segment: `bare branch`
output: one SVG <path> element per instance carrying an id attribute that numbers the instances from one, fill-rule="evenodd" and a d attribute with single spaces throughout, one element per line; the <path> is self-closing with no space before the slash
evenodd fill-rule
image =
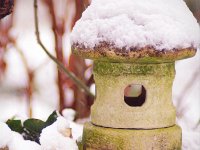
<path id="1" fill-rule="evenodd" d="M 39 28 L 38 21 L 38 9 L 37 0 L 34 0 L 34 15 L 36 35 L 37 41 L 38 43 L 47 55 L 57 64 L 58 68 L 66 74 L 69 78 L 73 80 L 76 85 L 81 89 L 83 89 L 86 93 L 92 97 L 94 97 L 93 93 L 91 93 L 88 87 L 79 79 L 71 72 L 67 69 L 65 67 L 61 62 L 57 60 L 58 59 L 49 53 L 49 52 L 42 42 L 40 38 Z"/>

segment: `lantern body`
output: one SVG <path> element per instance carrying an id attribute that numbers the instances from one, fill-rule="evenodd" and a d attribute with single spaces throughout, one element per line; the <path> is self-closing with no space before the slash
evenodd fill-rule
<path id="1" fill-rule="evenodd" d="M 148 129 L 163 128 L 173 126 L 175 123 L 176 113 L 171 100 L 172 94 L 172 86 L 175 73 L 174 63 L 149 64 L 127 63 L 117 63 L 96 61 L 94 63 L 94 75 L 96 86 L 96 99 L 94 105 L 92 106 L 91 119 L 92 123 L 99 126 L 115 128 L 127 128 L 144 129 Z M 133 103 L 132 105 L 127 104 L 125 100 L 125 88 L 130 85 L 140 85 L 144 87 L 146 93 L 144 98 L 137 101 L 145 101 L 139 105 L 134 105 L 134 104 L 134 99 L 129 98 L 129 104 Z"/>
<path id="2" fill-rule="evenodd" d="M 93 150 L 99 149 L 114 150 L 120 149 L 123 150 L 145 150 L 150 149 L 161 150 L 177 150 L 181 149 L 181 128 L 175 124 L 176 114 L 175 109 L 172 103 L 172 86 L 175 75 L 175 62 L 161 63 L 137 63 L 117 62 L 101 61 L 95 60 L 93 70 L 96 87 L 96 98 L 91 110 L 91 123 L 85 123 L 82 140 L 79 144 L 80 149 Z M 140 91 L 138 95 L 136 91 L 135 94 L 133 90 L 138 91 L 138 84 L 145 89 L 145 96 L 139 99 L 128 97 L 128 101 L 126 97 L 127 94 L 132 94 L 137 96 L 141 95 Z M 126 89 L 132 86 L 136 86 L 136 88 L 127 92 Z"/>

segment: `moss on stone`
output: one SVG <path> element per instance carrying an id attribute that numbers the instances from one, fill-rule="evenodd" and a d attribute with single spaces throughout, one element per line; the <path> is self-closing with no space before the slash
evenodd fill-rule
<path id="1" fill-rule="evenodd" d="M 145 47 L 138 50 L 136 49 L 128 51 L 113 48 L 106 45 L 90 49 L 82 47 L 79 45 L 73 45 L 72 48 L 73 53 L 83 57 L 95 60 L 94 65 L 94 77 L 96 85 L 96 99 L 94 104 L 91 109 L 91 123 L 85 124 L 82 142 L 79 142 L 79 149 L 82 150 L 149 150 L 181 150 L 181 129 L 177 126 L 175 126 L 176 112 L 171 100 L 172 96 L 172 86 L 175 75 L 175 60 L 178 60 L 191 57 L 195 55 L 197 49 L 191 48 L 179 49 L 175 49 L 167 51 L 158 51 L 150 47 Z M 124 100 L 124 89 L 128 86 L 133 84 L 139 84 L 146 88 L 146 96 L 145 101 L 141 107 L 132 107 L 126 104 Z"/>
<path id="2" fill-rule="evenodd" d="M 180 127 L 176 126 L 165 128 L 149 130 L 144 130 L 122 129 L 117 129 L 107 128 L 95 126 L 90 123 L 86 123 L 88 124 L 85 124 L 84 129 L 82 141 L 83 145 L 80 149 L 81 150 L 134 150 L 153 150 L 181 150 L 181 131 Z"/>
<path id="3" fill-rule="evenodd" d="M 94 66 L 94 77 L 96 85 L 96 99 L 91 109 L 91 119 L 92 123 L 100 126 L 116 128 L 143 128 L 143 129 L 167 127 L 171 126 L 175 124 L 176 112 L 171 100 L 172 94 L 172 86 L 175 73 L 174 63 L 152 64 L 145 64 L 115 63 L 103 62 L 95 61 Z M 131 107 L 126 104 L 124 100 L 124 89 L 131 84 L 139 84 L 144 86 L 146 90 L 147 94 L 144 104 L 140 107 Z"/>
<path id="4" fill-rule="evenodd" d="M 94 72 L 100 75 L 111 75 L 118 76 L 124 74 L 141 75 L 157 75 L 168 76 L 172 76 L 175 69 L 174 61 L 173 63 L 169 63 L 153 64 L 147 64 L 129 63 L 114 63 L 98 61 L 95 61 L 94 64 Z"/>

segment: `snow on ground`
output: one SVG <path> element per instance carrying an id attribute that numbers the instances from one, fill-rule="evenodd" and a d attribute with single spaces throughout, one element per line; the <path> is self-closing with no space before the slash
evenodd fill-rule
<path id="1" fill-rule="evenodd" d="M 141 48 L 147 46 L 153 46 L 155 49 L 160 50 L 164 49 L 169 50 L 176 48 L 185 48 L 194 46 L 195 48 L 199 45 L 200 39 L 200 30 L 198 24 L 196 20 L 187 6 L 183 0 L 125 0 L 121 1 L 111 0 L 93 0 L 91 5 L 86 10 L 83 14 L 82 18 L 78 21 L 73 29 L 71 37 L 71 44 L 81 44 L 88 48 L 93 48 L 98 45 L 102 42 L 106 42 L 112 45 L 117 48 L 121 48 L 125 47 L 128 51 L 129 48 Z"/>
<path id="2" fill-rule="evenodd" d="M 42 150 L 40 145 L 34 142 L 28 140 L 24 140 L 22 136 L 19 134 L 15 132 L 12 132 L 12 139 L 10 143 L 7 144 L 9 145 L 7 145 L 9 149 L 10 150 Z"/>
<path id="3" fill-rule="evenodd" d="M 59 117 L 55 123 L 50 126 L 46 128 L 42 131 L 40 139 L 41 147 L 46 150 L 63 150 L 65 148 L 69 150 L 78 150 L 78 148 L 75 140 L 74 140 L 70 138 L 70 134 L 68 135 L 65 134 L 68 133 L 69 133 L 70 125 L 70 124 L 67 120 L 62 117 Z"/>
<path id="4" fill-rule="evenodd" d="M 10 129 L 5 123 L 1 122 L 0 123 L 0 148 L 5 148 L 6 146 L 11 150 L 65 150 L 63 149 L 72 150 L 78 150 L 78 147 L 76 143 L 77 139 L 81 136 L 82 132 L 82 125 L 77 124 L 61 116 L 59 116 L 56 122 L 55 122 L 51 125 L 43 129 L 41 134 L 40 137 L 40 145 L 35 142 L 30 141 L 28 140 L 24 140 L 22 136 L 19 134 L 10 130 Z M 73 116 L 70 117 L 73 118 Z"/>
<path id="5" fill-rule="evenodd" d="M 37 143 L 30 141 L 27 140 L 27 141 L 24 140 L 21 135 L 15 132 L 11 131 L 9 127 L 4 123 L 0 122 L 0 148 L 3 148 L 8 147 L 9 149 L 10 150 L 41 150 L 40 146 Z"/>
<path id="6" fill-rule="evenodd" d="M 12 135 L 11 132 L 10 128 L 4 123 L 0 122 L 0 148 L 3 148 L 7 146 L 7 145 L 11 140 Z"/>

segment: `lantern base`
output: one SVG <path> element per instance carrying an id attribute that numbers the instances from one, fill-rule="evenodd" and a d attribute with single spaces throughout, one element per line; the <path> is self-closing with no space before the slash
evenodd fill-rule
<path id="1" fill-rule="evenodd" d="M 90 123 L 86 123 L 84 126 L 82 141 L 78 143 L 79 147 L 79 150 L 134 150 L 168 150 L 181 150 L 182 141 L 181 143 L 182 136 L 182 132 L 180 127 L 176 125 L 172 127 L 157 129 L 148 130 L 132 129 L 119 129 L 107 128 L 96 126 Z"/>

